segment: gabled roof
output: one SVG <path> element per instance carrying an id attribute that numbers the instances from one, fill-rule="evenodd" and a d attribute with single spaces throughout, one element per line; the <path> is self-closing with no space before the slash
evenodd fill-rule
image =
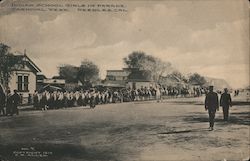
<path id="1" fill-rule="evenodd" d="M 214 89 L 218 89 L 221 90 L 225 88 L 231 89 L 232 88 L 228 83 L 226 80 L 218 78 L 205 77 L 205 78 L 207 82 L 203 85 L 206 86 L 210 86 L 210 85 L 214 86 Z"/>
<path id="2" fill-rule="evenodd" d="M 32 68 L 35 72 L 41 72 L 41 70 L 29 57 L 25 54 L 23 55 L 14 55 L 15 57 L 19 59 L 19 60 L 23 62 L 28 63 L 27 65 Z"/>
<path id="3" fill-rule="evenodd" d="M 160 78 L 160 83 L 166 85 L 172 86 L 176 86 L 182 84 L 187 84 L 184 82 L 179 78 L 173 75 L 168 75 Z"/>
<path id="4" fill-rule="evenodd" d="M 57 90 L 61 91 L 65 91 L 65 89 L 57 86 L 49 85 L 50 84 L 46 85 L 43 87 L 41 87 L 43 88 L 39 90 L 41 91 L 39 92 L 44 91 L 46 90 L 51 92 L 55 91 L 59 91 Z"/>

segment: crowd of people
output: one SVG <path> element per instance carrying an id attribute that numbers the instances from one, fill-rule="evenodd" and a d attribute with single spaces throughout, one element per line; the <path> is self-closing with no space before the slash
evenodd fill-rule
<path id="1" fill-rule="evenodd" d="M 18 94 L 16 90 L 14 90 L 14 95 L 13 93 L 12 95 L 10 90 L 8 90 L 6 95 L 2 92 L 0 92 L 0 115 L 11 116 L 15 115 L 14 114 L 18 115 L 19 113 L 18 106 L 20 103 L 20 99 L 21 101 L 20 95 Z"/>
<path id="2" fill-rule="evenodd" d="M 35 110 L 44 110 L 53 109 L 68 108 L 78 106 L 88 106 L 93 109 L 96 105 L 101 104 L 106 104 L 110 103 L 138 101 L 155 100 L 158 102 L 162 100 L 164 96 L 171 97 L 169 98 L 178 97 L 185 97 L 189 96 L 196 97 L 202 96 L 202 94 L 206 94 L 205 103 L 205 110 L 208 110 L 209 116 L 210 130 L 213 130 L 215 114 L 218 109 L 219 111 L 219 106 L 223 106 L 223 111 L 224 121 L 228 121 L 229 113 L 229 106 L 232 106 L 232 100 L 227 88 L 224 89 L 224 92 L 218 91 L 213 93 L 213 86 L 209 86 L 209 89 L 205 88 L 195 88 L 190 89 L 184 88 L 168 87 L 166 88 L 159 85 L 155 87 L 143 87 L 136 89 L 129 88 L 117 89 L 108 89 L 110 88 L 103 89 L 93 88 L 86 90 L 64 91 L 57 90 L 55 91 L 49 91 L 45 90 L 40 92 L 36 91 L 33 94 L 29 94 L 28 102 L 32 104 Z M 22 102 L 22 96 L 15 89 L 13 95 L 9 89 L 6 94 L 0 91 L 0 115 L 8 116 L 19 115 L 18 105 Z M 239 95 L 239 90 L 234 90 L 234 96 Z M 221 95 L 220 100 L 218 98 L 218 93 Z"/>
<path id="3" fill-rule="evenodd" d="M 164 98 L 169 97 L 171 98 L 176 97 L 187 97 L 191 96 L 194 97 L 201 96 L 206 91 L 201 88 L 194 88 L 191 90 L 186 88 L 166 87 L 158 86 L 154 87 L 143 87 L 136 89 L 128 88 L 118 89 L 104 88 L 106 89 L 91 88 L 87 90 L 63 91 L 58 90 L 54 91 L 44 90 L 46 91 L 36 91 L 32 94 L 29 94 L 28 101 L 28 105 L 33 105 L 35 110 L 41 110 L 56 109 L 73 107 L 78 106 L 88 106 L 91 108 L 95 108 L 96 105 L 101 104 L 105 104 L 112 103 L 137 101 L 156 100 L 158 102 Z M 17 106 L 23 103 L 23 98 L 21 94 L 18 94 L 16 89 L 12 95 L 10 91 L 7 91 L 7 95 L 1 94 L 1 100 L 0 114 L 5 115 L 9 115 L 18 114 L 18 110 Z"/>
<path id="4" fill-rule="evenodd" d="M 104 104 L 122 102 L 140 101 L 151 100 L 155 100 L 160 101 L 163 96 L 174 97 L 181 96 L 185 97 L 190 96 L 199 96 L 203 93 L 202 89 L 195 88 L 192 92 L 186 89 L 169 88 L 157 87 L 156 88 L 150 87 L 142 87 L 138 89 L 125 88 L 123 89 L 108 89 L 110 88 L 100 90 L 100 89 L 93 88 L 88 90 L 78 90 L 69 92 L 69 91 L 49 91 L 37 92 L 36 90 L 32 97 L 33 102 L 35 109 L 39 109 L 43 110 L 52 109 L 64 108 L 78 106 L 89 106 L 92 108 L 99 104 Z"/>

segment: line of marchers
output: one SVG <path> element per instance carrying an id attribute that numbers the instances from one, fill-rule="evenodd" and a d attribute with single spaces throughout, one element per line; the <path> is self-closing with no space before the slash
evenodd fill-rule
<path id="1" fill-rule="evenodd" d="M 0 42 L 0 91 L 5 92 L 8 90 L 12 91 L 15 90 L 22 95 L 23 103 L 27 103 L 29 97 L 34 91 L 53 90 L 63 90 L 68 91 L 85 90 L 91 88 L 109 88 L 117 90 L 127 88 L 135 89 L 142 88 L 147 88 L 159 86 L 164 89 L 173 90 L 178 94 L 198 94 L 195 89 L 199 88 L 200 89 L 212 84 L 218 91 L 225 87 L 230 88 L 226 81 L 219 79 L 213 79 L 202 76 L 196 73 L 190 74 L 186 76 L 181 73 L 172 67 L 171 63 L 163 61 L 151 55 L 148 55 L 141 51 L 137 51 L 133 52 L 123 59 L 125 66 L 123 69 L 117 70 L 107 70 L 106 79 L 101 80 L 99 76 L 99 68 L 95 63 L 85 59 L 82 62 L 80 66 L 75 66 L 67 64 L 59 66 L 59 70 L 58 75 L 51 78 L 48 78 L 43 74 L 41 69 L 27 56 L 26 51 L 22 53 L 18 52 L 11 52 L 11 47 L 10 47 Z"/>

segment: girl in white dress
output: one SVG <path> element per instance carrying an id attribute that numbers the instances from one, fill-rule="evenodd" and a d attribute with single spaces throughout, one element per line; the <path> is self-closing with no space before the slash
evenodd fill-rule
<path id="1" fill-rule="evenodd" d="M 159 102 L 161 98 L 161 92 L 159 86 L 157 86 L 156 89 L 156 98 L 157 102 Z"/>

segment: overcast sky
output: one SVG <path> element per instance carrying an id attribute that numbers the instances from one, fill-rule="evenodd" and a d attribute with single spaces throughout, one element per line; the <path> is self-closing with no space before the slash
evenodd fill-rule
<path id="1" fill-rule="evenodd" d="M 9 9 L 10 2 L 3 3 L 1 9 L 3 11 L 0 17 L 0 41 L 12 47 L 13 51 L 20 51 L 27 50 L 27 54 L 41 69 L 46 76 L 50 77 L 57 74 L 57 67 L 61 64 L 65 64 L 80 65 L 81 60 L 86 59 L 94 61 L 100 68 L 102 79 L 105 75 L 107 69 L 121 69 L 124 65 L 122 59 L 132 52 L 139 50 L 160 58 L 165 61 L 171 62 L 174 67 L 185 74 L 197 72 L 201 75 L 225 79 L 233 87 L 243 87 L 249 84 L 249 9 L 247 0 L 179 0 L 141 1 L 108 1 L 113 3 L 126 5 L 128 12 L 112 13 L 60 12 L 10 12 Z M 81 2 L 88 4 L 86 0 Z"/>

